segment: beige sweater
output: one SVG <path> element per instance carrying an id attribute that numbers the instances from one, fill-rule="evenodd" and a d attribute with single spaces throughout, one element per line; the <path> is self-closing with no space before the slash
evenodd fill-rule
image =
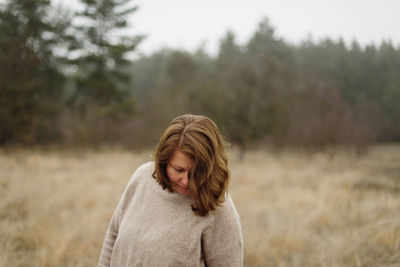
<path id="1" fill-rule="evenodd" d="M 112 266 L 116 267 L 133 266 L 223 266 L 235 267 L 243 265 L 243 241 L 239 217 L 231 197 L 227 193 L 225 202 L 214 211 L 210 211 L 209 215 L 205 217 L 196 216 L 191 209 L 192 198 L 188 196 L 163 190 L 151 175 L 154 168 L 154 162 L 148 162 L 137 169 L 132 176 L 112 217 L 105 237 L 99 260 L 99 266 Z"/>

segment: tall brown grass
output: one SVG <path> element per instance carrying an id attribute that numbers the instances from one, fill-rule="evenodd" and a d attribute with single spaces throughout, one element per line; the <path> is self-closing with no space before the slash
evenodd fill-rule
<path id="1" fill-rule="evenodd" d="M 245 243 L 245 266 L 400 266 L 400 146 L 375 146 L 364 157 L 357 157 L 349 152 L 321 153 L 307 154 L 302 152 L 288 151 L 277 154 L 271 152 L 253 151 L 246 154 L 244 160 L 239 162 L 235 150 L 230 151 L 232 179 L 230 191 L 241 217 Z M 26 149 L 10 152 L 0 151 L 0 267 L 11 266 L 95 266 L 110 217 L 132 172 L 141 164 L 151 159 L 149 152 L 131 153 L 123 150 L 46 152 Z"/>

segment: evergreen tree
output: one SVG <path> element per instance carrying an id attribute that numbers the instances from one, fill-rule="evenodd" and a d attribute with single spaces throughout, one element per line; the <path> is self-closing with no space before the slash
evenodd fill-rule
<path id="1" fill-rule="evenodd" d="M 32 143 L 46 139 L 53 138 L 57 135 L 54 123 L 60 110 L 61 96 L 61 91 L 64 78 L 59 69 L 60 57 L 54 54 L 54 49 L 64 37 L 67 22 L 67 18 L 59 15 L 56 19 L 52 14 L 49 0 L 9 0 L 1 5 L 0 14 L 0 137 L 0 144 L 15 143 Z"/>
<path id="2" fill-rule="evenodd" d="M 80 51 L 80 56 L 77 60 L 79 70 L 77 77 L 77 89 L 74 96 L 70 101 L 79 105 L 84 112 L 86 104 L 93 104 L 100 107 L 105 116 L 119 116 L 133 113 L 134 104 L 131 92 L 128 87 L 130 83 L 129 76 L 123 69 L 130 62 L 126 57 L 128 52 L 133 52 L 143 37 L 139 35 L 131 37 L 121 34 L 128 26 L 128 16 L 137 10 L 137 6 L 131 6 L 131 0 L 81 0 L 85 10 L 77 15 L 82 21 L 77 27 L 77 36 L 82 39 L 82 45 Z"/>

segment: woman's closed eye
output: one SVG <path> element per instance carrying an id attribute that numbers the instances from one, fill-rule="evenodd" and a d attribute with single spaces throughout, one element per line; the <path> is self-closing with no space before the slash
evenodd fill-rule
<path id="1" fill-rule="evenodd" d="M 179 172 L 180 173 L 185 171 L 182 169 L 178 169 L 174 167 L 175 171 Z"/>

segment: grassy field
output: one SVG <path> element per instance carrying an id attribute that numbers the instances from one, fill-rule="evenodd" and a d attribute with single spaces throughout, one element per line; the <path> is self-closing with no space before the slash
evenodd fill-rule
<path id="1" fill-rule="evenodd" d="M 290 151 L 278 153 L 255 151 L 246 153 L 244 161 L 238 162 L 235 150 L 230 153 L 232 179 L 230 191 L 241 217 L 245 243 L 245 266 L 400 266 L 400 146 L 374 146 L 366 156 L 358 157 L 346 151 L 310 154 Z M 0 151 L 0 267 L 11 266 L 95 266 L 110 217 L 132 172 L 141 164 L 152 159 L 150 152 L 132 153 L 117 150 L 48 152 L 31 150 L 20 150 L 11 152 Z"/>

